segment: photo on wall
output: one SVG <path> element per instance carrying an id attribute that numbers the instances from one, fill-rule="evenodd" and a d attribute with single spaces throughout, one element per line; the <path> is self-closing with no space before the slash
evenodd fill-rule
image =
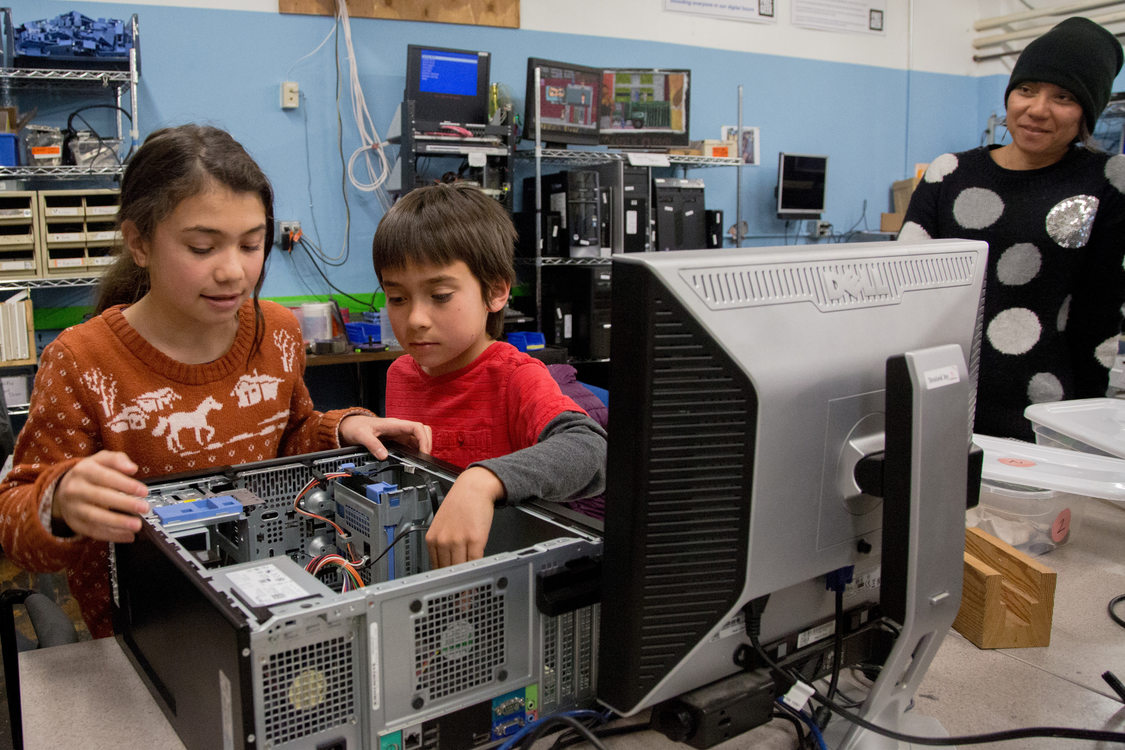
<path id="1" fill-rule="evenodd" d="M 736 138 L 738 126 L 722 126 L 721 133 L 722 141 L 737 141 L 739 148 L 738 152 L 741 156 L 742 163 L 748 165 L 760 165 L 760 131 L 758 127 L 742 127 L 741 137 Z"/>

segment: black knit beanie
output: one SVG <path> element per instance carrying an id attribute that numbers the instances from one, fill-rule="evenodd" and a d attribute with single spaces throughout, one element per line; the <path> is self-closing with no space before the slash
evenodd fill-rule
<path id="1" fill-rule="evenodd" d="M 1023 82 L 1044 82 L 1058 85 L 1073 94 L 1082 107 L 1087 127 L 1092 133 L 1096 121 L 1108 102 L 1115 77 L 1121 69 L 1123 60 L 1122 45 L 1113 34 L 1099 24 L 1082 17 L 1072 17 L 1063 21 L 1025 47 L 1014 66 L 1005 94 L 1005 106 L 1012 90 Z"/>

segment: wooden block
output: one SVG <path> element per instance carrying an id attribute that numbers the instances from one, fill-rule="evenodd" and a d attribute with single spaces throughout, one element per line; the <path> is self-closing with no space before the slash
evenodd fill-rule
<path id="1" fill-rule="evenodd" d="M 961 607 L 952 627 L 980 648 L 1044 647 L 1049 645 L 1057 573 L 1027 555 L 977 528 L 966 528 L 963 587 Z"/>

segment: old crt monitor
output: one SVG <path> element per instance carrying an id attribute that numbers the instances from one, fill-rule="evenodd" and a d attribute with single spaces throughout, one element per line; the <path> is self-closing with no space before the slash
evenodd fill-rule
<path id="1" fill-rule="evenodd" d="M 786 220 L 819 219 L 825 208 L 826 175 L 828 156 L 785 153 L 779 153 L 778 180 L 776 193 L 778 218 Z"/>
<path id="2" fill-rule="evenodd" d="M 777 660 L 799 658 L 803 650 L 821 648 L 832 641 L 835 595 L 825 587 L 826 574 L 854 565 L 854 581 L 846 588 L 847 641 L 844 653 L 869 657 L 876 634 L 902 633 L 877 656 L 885 667 L 864 711 L 872 721 L 894 724 L 911 696 L 885 692 L 916 687 L 959 607 L 972 414 L 979 335 L 978 317 L 987 246 L 979 241 L 943 240 L 920 243 L 876 243 L 619 254 L 612 259 L 612 357 L 630 366 L 611 368 L 601 635 L 598 699 L 626 716 L 739 672 L 735 659 L 747 646 L 751 603 L 761 604 L 760 643 Z M 857 466 L 871 467 L 885 449 L 880 497 L 857 479 Z M 885 675 L 891 686 L 877 695 Z"/>
<path id="3" fill-rule="evenodd" d="M 408 44 L 405 99 L 414 102 L 414 121 L 424 127 L 434 127 L 443 122 L 466 124 L 485 124 L 488 118 L 488 97 L 491 53 Z"/>
<path id="4" fill-rule="evenodd" d="M 538 123 L 540 140 L 554 144 L 598 144 L 598 106 L 601 81 L 601 69 L 529 57 L 527 72 L 524 138 L 535 140 Z M 539 74 L 539 88 L 537 93 L 535 86 L 537 69 Z"/>
<path id="5" fill-rule="evenodd" d="M 689 145 L 690 70 L 682 70 L 630 69 L 606 69 L 603 73 L 599 114 L 599 137 L 602 144 L 619 147 L 660 148 Z"/>

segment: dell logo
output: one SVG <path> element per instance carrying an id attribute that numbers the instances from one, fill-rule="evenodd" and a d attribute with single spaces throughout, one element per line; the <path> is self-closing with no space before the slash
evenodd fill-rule
<path id="1" fill-rule="evenodd" d="M 884 297 L 890 295 L 891 291 L 880 269 L 872 264 L 847 268 L 821 268 L 821 276 L 828 300 L 837 301 L 849 297 L 858 300 L 874 297 Z"/>

